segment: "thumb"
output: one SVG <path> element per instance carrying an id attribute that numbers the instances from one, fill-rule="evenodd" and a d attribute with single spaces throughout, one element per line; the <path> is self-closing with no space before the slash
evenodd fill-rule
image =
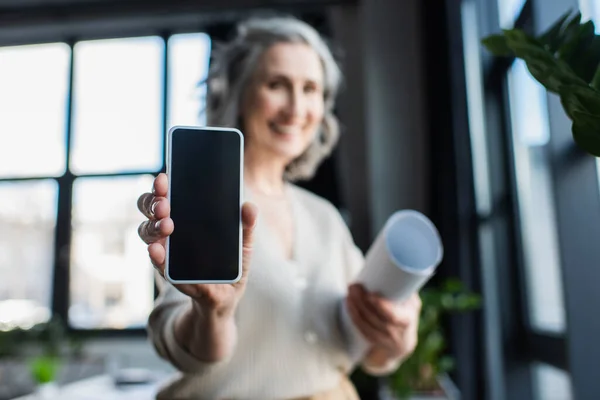
<path id="1" fill-rule="evenodd" d="M 253 230 L 257 220 L 258 214 L 258 207 L 253 203 L 249 202 L 245 202 L 242 207 L 241 213 L 242 215 L 242 221 L 244 232 L 244 242 L 246 238 L 246 233 L 248 229 Z"/>
<path id="2" fill-rule="evenodd" d="M 243 270 L 242 275 L 242 280 L 245 280 L 247 276 L 251 259 L 253 246 L 253 234 L 258 215 L 258 209 L 256 205 L 252 203 L 247 202 L 243 204 L 241 212 L 242 224 L 243 231 L 242 234 L 242 266 Z"/>

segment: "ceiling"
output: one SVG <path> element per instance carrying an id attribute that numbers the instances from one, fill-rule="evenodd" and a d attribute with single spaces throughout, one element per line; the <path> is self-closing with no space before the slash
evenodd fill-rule
<path id="1" fill-rule="evenodd" d="M 0 0 L 0 8 L 23 8 L 51 6 L 62 6 L 70 4 L 81 3 L 97 3 L 106 2 L 110 0 Z"/>
<path id="2" fill-rule="evenodd" d="M 152 30 L 195 29 L 219 18 L 227 18 L 233 15 L 246 15 L 248 10 L 263 8 L 285 10 L 283 11 L 317 9 L 321 10 L 326 6 L 357 3 L 358 0 L 180 0 L 0 0 L 0 46 L 7 45 L 45 42 L 73 38 L 87 38 L 125 35 L 146 34 Z"/>
<path id="3" fill-rule="evenodd" d="M 22 9 L 36 7 L 54 7 L 59 6 L 92 4 L 96 5 L 101 4 L 111 4 L 118 3 L 123 5 L 130 4 L 137 4 L 142 5 L 148 3 L 149 1 L 138 0 L 122 0 L 118 1 L 112 0 L 0 0 L 0 9 Z M 309 5 L 335 3 L 344 3 L 344 1 L 318 0 L 249 0 L 245 1 L 229 1 L 229 3 L 235 6 L 243 5 L 245 3 L 254 6 L 294 5 L 311 4 Z M 199 6 L 213 6 L 219 3 L 224 3 L 211 0 L 198 0 L 194 2 Z M 176 3 L 179 1 L 168 0 L 156 1 L 150 1 L 152 3 L 161 2 L 165 4 Z"/>

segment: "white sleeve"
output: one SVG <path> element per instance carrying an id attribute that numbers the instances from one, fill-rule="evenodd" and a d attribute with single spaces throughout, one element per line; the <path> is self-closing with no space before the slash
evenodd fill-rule
<path id="1" fill-rule="evenodd" d="M 191 306 L 191 299 L 187 296 L 180 292 L 169 283 L 160 278 L 161 283 L 159 283 L 160 293 L 155 302 L 155 305 L 148 319 L 147 330 L 149 338 L 160 357 L 168 361 L 179 370 L 186 373 L 204 374 L 222 365 L 227 363 L 228 359 L 213 363 L 204 362 L 197 359 L 186 350 L 176 339 L 174 333 L 174 327 L 176 319 Z"/>

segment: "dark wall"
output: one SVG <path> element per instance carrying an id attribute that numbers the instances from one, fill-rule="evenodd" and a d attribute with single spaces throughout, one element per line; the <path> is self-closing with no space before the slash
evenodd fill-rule
<path id="1" fill-rule="evenodd" d="M 428 213 L 429 179 L 428 131 L 424 105 L 425 94 L 420 2 L 416 0 L 404 1 L 387 0 L 383 1 L 363 1 L 359 5 L 333 8 L 331 12 L 335 39 L 344 52 L 343 64 L 346 77 L 346 87 L 339 100 L 339 110 L 345 129 L 341 152 L 343 194 L 347 199 L 352 218 L 352 230 L 359 245 L 366 248 L 390 214 L 397 210 L 411 208 Z"/>

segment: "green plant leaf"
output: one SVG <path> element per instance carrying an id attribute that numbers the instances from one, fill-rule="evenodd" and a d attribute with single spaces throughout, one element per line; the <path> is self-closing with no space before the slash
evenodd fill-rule
<path id="1" fill-rule="evenodd" d="M 560 94 L 561 100 L 565 109 L 573 121 L 575 119 L 572 112 L 576 111 L 584 113 L 597 115 L 600 114 L 600 92 L 589 86 L 571 85 L 566 85 L 561 88 Z"/>
<path id="2" fill-rule="evenodd" d="M 594 35 L 589 43 L 581 43 L 578 49 L 571 59 L 567 60 L 567 61 L 574 72 L 586 82 L 591 83 L 593 80 L 597 67 L 600 62 L 600 36 Z"/>
<path id="3" fill-rule="evenodd" d="M 564 14 L 544 33 L 540 36 L 540 41 L 545 44 L 548 50 L 552 53 L 556 52 L 560 46 L 563 30 L 565 26 L 568 19 L 572 12 L 571 9 Z"/>
<path id="4" fill-rule="evenodd" d="M 574 140 L 578 146 L 590 154 L 596 157 L 600 157 L 600 131 L 590 130 L 588 128 L 588 121 L 584 122 L 574 122 L 572 127 L 572 131 Z M 599 118 L 593 116 L 597 119 Z M 600 121 L 596 122 L 600 123 Z"/>
<path id="5" fill-rule="evenodd" d="M 505 36 L 501 34 L 494 34 L 496 35 L 491 35 L 487 37 L 482 40 L 482 44 L 493 54 L 497 56 L 509 56 L 512 54 L 512 50 L 507 46 L 507 40 Z"/>
<path id="6" fill-rule="evenodd" d="M 465 293 L 458 296 L 455 303 L 456 311 L 463 311 L 472 310 L 480 307 L 480 297 L 467 293 Z"/>
<path id="7" fill-rule="evenodd" d="M 567 85 L 561 88 L 560 95 L 560 100 L 564 110 L 571 120 L 574 120 L 574 112 L 589 112 L 587 108 L 583 103 L 577 93 L 577 86 Z"/>
<path id="8" fill-rule="evenodd" d="M 557 53 L 558 58 L 566 62 L 577 75 L 586 82 L 590 82 L 593 77 L 597 65 L 600 60 L 600 54 L 592 49 L 598 49 L 598 45 L 593 45 L 597 40 L 593 21 L 589 21 L 580 26 L 578 32 L 572 36 L 569 40 L 564 42 Z"/>
<path id="9" fill-rule="evenodd" d="M 578 34 L 581 23 L 581 13 L 577 12 L 574 17 L 569 20 L 564 24 L 559 36 L 559 42 L 562 44 L 569 41 Z"/>
<path id="10" fill-rule="evenodd" d="M 503 31 L 507 41 L 507 45 L 512 49 L 512 45 L 530 45 L 544 50 L 544 44 L 539 40 L 520 29 L 514 29 L 509 29 Z"/>
<path id="11" fill-rule="evenodd" d="M 455 307 L 455 297 L 451 294 L 453 293 L 446 293 L 442 298 L 442 306 L 444 309 L 451 310 Z"/>
<path id="12" fill-rule="evenodd" d="M 532 76 L 548 90 L 557 93 L 559 92 L 561 86 L 571 84 L 587 86 L 587 82 L 578 77 L 568 64 L 563 60 L 555 58 L 551 52 L 545 48 L 543 44 L 525 33 L 517 29 L 504 31 L 507 38 L 507 44 L 515 54 L 515 56 L 524 60 Z"/>
<path id="13" fill-rule="evenodd" d="M 444 356 L 440 358 L 439 363 L 439 367 L 438 372 L 441 373 L 445 373 L 451 371 L 455 368 L 455 359 L 449 356 Z"/>
<path id="14" fill-rule="evenodd" d="M 542 57 L 536 57 L 539 55 L 528 55 L 524 57 L 528 69 L 532 76 L 545 87 L 549 92 L 560 93 L 561 87 L 568 85 L 578 85 L 584 87 L 588 86 L 587 83 L 578 77 L 574 73 L 567 64 L 558 60 L 549 60 Z"/>
<path id="15" fill-rule="evenodd" d="M 424 343 L 424 355 L 430 356 L 442 350 L 445 346 L 445 342 L 443 334 L 439 331 L 435 331 L 426 337 Z"/>
<path id="16" fill-rule="evenodd" d="M 594 29 L 593 22 L 590 27 L 589 20 L 586 24 L 574 26 L 571 26 L 572 31 L 567 35 L 565 37 L 558 50 L 557 54 L 558 58 L 564 59 L 568 59 L 573 56 L 581 42 L 589 41 L 593 38 L 594 34 Z"/>
<path id="17" fill-rule="evenodd" d="M 464 285 L 460 280 L 453 278 L 449 278 L 451 279 L 446 280 L 443 286 L 443 290 L 447 292 L 454 293 L 458 293 L 464 291 Z"/>
<path id="18" fill-rule="evenodd" d="M 450 278 L 443 281 L 437 286 L 426 286 L 421 292 L 422 308 L 418 333 L 418 343 L 412 355 L 406 359 L 390 377 L 390 386 L 394 394 L 400 398 L 404 398 L 417 390 L 426 390 L 438 388 L 436 378 L 438 373 L 451 371 L 454 367 L 452 359 L 446 355 L 446 338 L 443 330 L 442 319 L 444 315 L 458 311 L 462 311 L 457 303 L 462 302 L 464 306 L 475 307 L 479 296 L 467 290 L 464 284 L 458 280 Z M 444 307 L 446 303 L 450 303 L 451 307 Z"/>
<path id="19" fill-rule="evenodd" d="M 55 357 L 41 356 L 32 360 L 30 364 L 30 371 L 33 379 L 38 383 L 46 383 L 51 382 L 55 380 L 57 375 L 60 368 L 61 363 L 59 359 Z"/>
<path id="20" fill-rule="evenodd" d="M 563 35 L 562 35 L 565 41 L 569 40 L 572 36 L 576 35 L 578 31 L 578 29 L 581 23 L 581 13 L 577 12 L 573 18 L 568 22 L 563 31 Z"/>
<path id="21" fill-rule="evenodd" d="M 596 114 L 591 114 L 583 112 L 575 111 L 574 114 L 574 118 L 573 122 L 578 125 L 578 127 L 586 131 L 600 135 L 600 117 Z"/>

